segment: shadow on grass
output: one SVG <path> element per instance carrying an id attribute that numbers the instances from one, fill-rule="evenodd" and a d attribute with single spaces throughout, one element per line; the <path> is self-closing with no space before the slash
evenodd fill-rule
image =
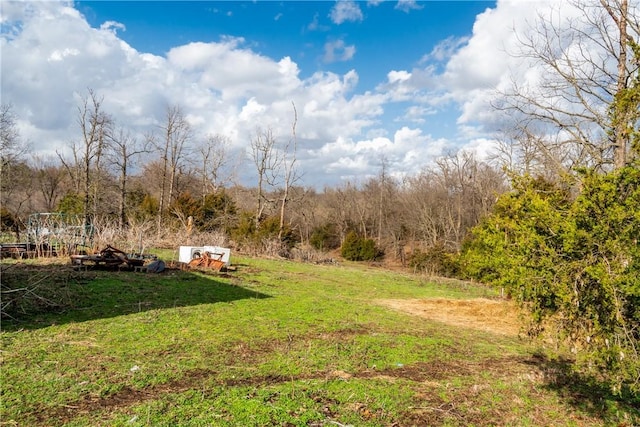
<path id="1" fill-rule="evenodd" d="M 537 365 L 544 372 L 546 388 L 555 392 L 565 402 L 580 411 L 601 419 L 605 422 L 611 421 L 620 426 L 631 426 L 640 425 L 640 397 L 628 390 L 624 390 L 619 394 L 613 394 L 610 386 L 593 377 L 582 375 L 573 369 L 574 365 L 572 361 L 565 359 L 550 359 L 542 355 L 535 355 L 533 364 Z M 627 423 L 619 423 L 620 413 L 626 413 L 630 418 Z"/>
<path id="2" fill-rule="evenodd" d="M 235 277 L 228 275 L 210 275 L 178 270 L 166 270 L 160 274 L 102 270 L 74 271 L 69 265 L 23 265 L 2 266 L 2 330 L 36 329 L 52 325 L 114 317 L 150 310 L 229 302 L 253 298 L 262 299 L 270 296 L 236 284 Z"/>

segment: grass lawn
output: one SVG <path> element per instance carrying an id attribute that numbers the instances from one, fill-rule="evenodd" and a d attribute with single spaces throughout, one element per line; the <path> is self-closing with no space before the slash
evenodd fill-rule
<path id="1" fill-rule="evenodd" d="M 637 425 L 640 421 L 637 399 L 618 399 L 600 387 L 570 374 L 568 362 L 548 357 L 528 340 L 494 326 L 483 329 L 482 322 L 450 321 L 456 313 L 446 311 L 471 301 L 486 301 L 475 310 L 489 310 L 509 303 L 495 301 L 497 296 L 485 287 L 457 282 L 434 283 L 417 276 L 354 264 L 315 265 L 273 260 L 234 258 L 238 271 L 223 274 L 168 270 L 161 274 L 98 271 L 76 272 L 67 265 L 3 264 L 3 287 L 37 286 L 31 306 L 12 306 L 12 319 L 3 319 L 1 338 L 1 425 L 44 426 L 399 426 L 471 425 L 556 426 Z M 512 314 L 488 314 L 510 324 L 517 320 Z"/>

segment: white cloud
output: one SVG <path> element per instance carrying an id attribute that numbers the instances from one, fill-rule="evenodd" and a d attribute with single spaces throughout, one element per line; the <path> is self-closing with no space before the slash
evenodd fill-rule
<path id="1" fill-rule="evenodd" d="M 424 68 L 415 68 L 409 72 L 405 70 L 393 70 L 387 73 L 387 81 L 377 86 L 377 90 L 386 94 L 390 101 L 400 102 L 407 101 L 432 105 L 438 104 L 442 96 L 437 90 L 445 90 L 440 87 L 440 78 L 432 65 L 428 65 Z"/>
<path id="2" fill-rule="evenodd" d="M 315 13 L 312 22 L 310 22 L 307 26 L 307 30 L 312 31 L 327 31 L 331 28 L 330 27 L 325 25 L 320 24 L 319 19 L 319 13 Z"/>
<path id="3" fill-rule="evenodd" d="M 420 62 L 425 63 L 431 60 L 437 61 L 439 62 L 448 60 L 462 47 L 469 41 L 469 37 L 447 37 L 435 46 L 430 53 L 422 58 Z"/>
<path id="4" fill-rule="evenodd" d="M 395 132 L 392 139 L 385 137 L 375 137 L 371 139 L 357 140 L 341 137 L 313 152 L 313 157 L 320 157 L 324 159 L 324 171 L 330 174 L 353 181 L 360 181 L 376 175 L 379 171 L 380 161 L 383 157 L 389 162 L 390 169 L 395 177 L 399 178 L 417 173 L 424 167 L 425 163 L 443 154 L 446 144 L 445 139 L 434 139 L 428 135 L 423 135 L 422 130 L 403 127 Z"/>
<path id="5" fill-rule="evenodd" d="M 346 45 L 344 40 L 337 40 L 325 43 L 323 61 L 326 63 L 331 63 L 339 61 L 347 61 L 353 58 L 354 54 L 355 56 L 356 49 L 354 45 Z"/>
<path id="6" fill-rule="evenodd" d="M 137 51 L 120 39 L 114 30 L 120 28 L 116 23 L 105 23 L 99 28 L 92 28 L 76 10 L 66 5 L 37 2 L 15 19 L 21 23 L 15 35 L 2 34 L 2 102 L 12 102 L 23 124 L 21 132 L 39 150 L 64 149 L 71 140 L 79 138 L 76 120 L 78 102 L 89 87 L 104 98 L 104 107 L 119 123 L 140 133 L 154 130 L 162 122 L 167 105 L 180 105 L 198 134 L 221 133 L 231 138 L 231 148 L 243 153 L 257 126 L 272 128 L 279 139 L 290 137 L 293 101 L 298 112 L 297 134 L 299 139 L 301 165 L 309 169 L 308 180 L 316 176 L 319 183 L 335 183 L 341 177 L 355 177 L 377 172 L 381 155 L 391 159 L 396 170 L 407 172 L 419 169 L 429 157 L 439 154 L 446 141 L 424 136 L 420 129 L 383 130 L 380 120 L 385 106 L 393 97 L 384 91 L 357 93 L 359 77 L 355 70 L 340 74 L 319 71 L 302 80 L 297 64 L 287 57 L 276 60 L 253 52 L 242 38 L 226 37 L 217 42 L 205 43 L 195 42 L 172 48 L 165 57 Z M 419 73 L 398 70 L 389 72 L 389 86 L 406 87 L 405 99 L 410 99 L 411 86 Z M 356 49 L 340 40 L 327 46 L 328 59 L 347 60 L 354 55 Z M 423 107 L 407 108 L 408 117 L 417 123 L 420 115 L 429 113 Z"/>
<path id="7" fill-rule="evenodd" d="M 477 160 L 487 162 L 491 162 L 499 152 L 499 143 L 497 140 L 485 138 L 479 138 L 471 140 L 461 148 L 461 151 L 467 152 L 473 154 Z"/>
<path id="8" fill-rule="evenodd" d="M 32 142 L 36 151 L 65 150 L 71 140 L 79 138 L 76 119 L 79 100 L 91 89 L 104 98 L 103 107 L 120 124 L 140 133 L 157 130 L 169 105 L 180 105 L 198 134 L 221 133 L 229 137 L 234 150 L 244 152 L 257 126 L 271 127 L 279 139 L 290 137 L 293 101 L 299 113 L 297 131 L 300 142 L 301 157 L 337 138 L 356 139 L 377 122 L 386 101 L 384 95 L 376 93 L 356 93 L 359 77 L 355 70 L 340 74 L 319 71 L 302 80 L 298 66 L 289 56 L 277 60 L 252 52 L 242 38 L 227 37 L 218 42 L 186 44 L 172 48 L 165 57 L 137 51 L 117 37 L 115 23 L 106 23 L 99 28 L 92 28 L 78 11 L 65 4 L 45 2 L 24 3 L 11 14 L 13 22 L 19 23 L 15 34 L 3 33 L 0 38 L 2 53 L 2 102 L 12 103 L 19 118 L 23 137 Z M 348 59 L 356 49 L 341 43 L 332 48 L 335 59 Z M 306 157 L 312 167 L 325 164 L 323 159 Z M 335 181 L 336 176 L 323 176 L 324 181 Z"/>
<path id="9" fill-rule="evenodd" d="M 449 111 L 454 107 L 458 109 L 456 131 L 459 146 L 475 141 L 490 139 L 496 130 L 506 129 L 509 121 L 515 120 L 513 115 L 506 115 L 492 107 L 501 93 L 510 90 L 514 81 L 536 94 L 546 73 L 539 64 L 517 54 L 524 40 L 541 14 L 554 21 L 555 28 L 566 28 L 570 23 L 578 29 L 583 12 L 564 0 L 542 0 L 536 1 L 498 0 L 495 8 L 487 9 L 476 17 L 472 33 L 469 37 L 445 39 L 420 60 L 419 67 L 409 70 L 396 69 L 388 73 L 386 82 L 377 87 L 378 91 L 387 95 L 390 101 L 412 103 L 405 110 L 405 114 L 396 120 L 420 124 L 425 115 Z M 597 47 L 582 44 L 578 46 L 569 44 L 563 48 L 566 55 L 571 55 L 572 49 L 594 52 Z M 558 98 L 559 103 L 567 101 Z"/>
<path id="10" fill-rule="evenodd" d="M 137 51 L 117 36 L 125 28 L 110 21 L 93 29 L 70 2 L 4 2 L 0 46 L 2 53 L 2 102 L 12 103 L 20 120 L 21 133 L 36 149 L 52 151 L 79 137 L 76 120 L 78 101 L 90 87 L 103 97 L 105 109 L 121 124 L 139 132 L 156 130 L 168 105 L 180 105 L 199 135 L 222 133 L 230 138 L 232 149 L 244 153 L 257 126 L 271 127 L 279 139 L 290 137 L 294 101 L 298 114 L 299 157 L 308 185 L 334 183 L 341 177 L 360 177 L 377 173 L 381 157 L 385 155 L 396 175 L 420 170 L 429 160 L 447 150 L 463 146 L 484 153 L 489 152 L 492 141 L 486 128 L 501 119 L 489 104 L 497 88 L 504 88 L 514 74 L 530 85 L 540 78 L 539 70 L 508 54 L 517 41 L 513 29 L 523 27 L 545 3 L 499 0 L 496 7 L 478 16 L 470 37 L 445 39 L 409 69 L 401 69 L 385 63 L 386 80 L 370 91 L 362 91 L 358 71 L 354 69 L 342 74 L 320 71 L 305 77 L 291 57 L 271 58 L 257 53 L 240 37 L 227 37 L 215 42 L 196 42 L 173 47 L 164 57 Z M 332 18 L 336 23 L 362 20 L 361 8 L 354 1 L 339 1 L 333 7 Z M 325 45 L 325 60 L 344 61 L 352 59 L 357 49 L 341 40 Z M 443 112 L 459 120 L 449 140 L 431 136 L 450 123 L 441 121 Z M 438 122 L 438 129 L 428 132 L 423 125 L 428 122 Z M 316 16 L 310 29 L 321 29 Z"/>
<path id="11" fill-rule="evenodd" d="M 396 9 L 400 10 L 406 13 L 410 12 L 412 10 L 418 10 L 423 8 L 424 6 L 417 4 L 416 0 L 398 0 L 397 5 L 396 3 L 395 9 Z"/>
<path id="12" fill-rule="evenodd" d="M 363 15 L 358 3 L 352 0 L 337 0 L 329 15 L 333 23 L 338 24 L 338 25 L 348 21 L 352 22 L 363 21 Z"/>
<path id="13" fill-rule="evenodd" d="M 474 125 L 476 131 L 483 128 L 499 127 L 503 117 L 499 112 L 490 107 L 500 92 L 509 90 L 514 80 L 521 85 L 538 86 L 542 70 L 541 65 L 517 54 L 521 48 L 521 41 L 525 39 L 540 15 L 551 16 L 555 21 L 556 28 L 565 28 L 569 23 L 568 18 L 573 18 L 571 25 L 580 26 L 580 22 L 577 18 L 585 13 L 568 2 L 557 0 L 545 0 L 526 2 L 514 0 L 499 0 L 495 9 L 488 9 L 477 17 L 473 29 L 473 34 L 466 44 L 456 51 L 450 59 L 442 76 L 442 84 L 448 88 L 452 98 L 461 105 L 462 113 L 457 121 L 462 125 Z M 582 45 L 579 48 L 588 50 L 594 48 Z"/>
<path id="14" fill-rule="evenodd" d="M 407 121 L 419 124 L 422 124 L 426 122 L 425 117 L 436 114 L 437 110 L 433 107 L 417 105 L 414 105 L 407 108 L 404 115 L 401 119 L 396 119 L 399 121 Z"/>
<path id="15" fill-rule="evenodd" d="M 78 49 L 72 48 L 66 48 L 62 51 L 58 50 L 54 50 L 49 57 L 48 60 L 50 62 L 55 61 L 53 62 L 62 61 L 65 57 L 72 56 L 76 56 L 80 53 Z"/>
<path id="16" fill-rule="evenodd" d="M 397 70 L 392 70 L 387 74 L 388 78 L 388 82 L 392 84 L 400 82 L 404 82 L 408 81 L 411 77 L 411 73 L 408 72 L 404 70 L 396 71 Z"/>
<path id="17" fill-rule="evenodd" d="M 114 21 L 106 21 L 105 23 L 101 24 L 100 29 L 103 30 L 110 30 L 116 34 L 117 30 L 126 31 L 126 27 L 124 24 Z"/>

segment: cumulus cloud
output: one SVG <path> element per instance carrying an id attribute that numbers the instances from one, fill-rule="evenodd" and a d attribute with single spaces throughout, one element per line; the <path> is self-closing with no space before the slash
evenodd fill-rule
<path id="1" fill-rule="evenodd" d="M 415 128 L 403 127 L 394 133 L 392 138 L 383 137 L 361 140 L 340 137 L 316 151 L 311 153 L 316 157 L 321 157 L 325 159 L 327 172 L 340 176 L 343 180 L 358 181 L 374 176 L 379 172 L 380 160 L 384 157 L 389 164 L 389 168 L 393 176 L 400 178 L 417 172 L 424 166 L 426 161 L 442 155 L 447 144 L 445 139 L 434 139 L 429 135 L 424 135 L 421 129 Z"/>
<path id="2" fill-rule="evenodd" d="M 352 0 L 337 0 L 329 15 L 333 23 L 337 24 L 341 24 L 345 22 L 357 22 L 363 20 L 363 15 L 358 3 Z"/>
<path id="3" fill-rule="evenodd" d="M 426 122 L 425 117 L 431 115 L 438 113 L 436 109 L 432 107 L 421 105 L 414 105 L 407 108 L 403 117 L 396 120 L 401 121 L 407 121 L 419 124 L 422 124 Z"/>
<path id="4" fill-rule="evenodd" d="M 116 30 L 126 31 L 126 27 L 124 24 L 114 21 L 106 21 L 105 23 L 101 24 L 100 29 L 103 30 L 110 30 L 114 32 L 114 33 L 118 31 Z"/>
<path id="5" fill-rule="evenodd" d="M 499 120 L 489 104 L 497 89 L 507 84 L 515 71 L 524 80 L 532 82 L 540 75 L 509 53 L 518 41 L 513 29 L 525 25 L 545 3 L 499 0 L 496 7 L 478 15 L 470 37 L 445 39 L 408 69 L 388 67 L 385 81 L 370 90 L 361 90 L 358 70 L 353 69 L 340 74 L 321 70 L 305 77 L 291 57 L 273 58 L 254 52 L 242 37 L 225 37 L 215 42 L 195 42 L 173 47 L 163 56 L 137 51 L 117 36 L 125 28 L 116 22 L 107 22 L 94 29 L 70 2 L 4 2 L 0 46 L 2 53 L 2 102 L 12 103 L 20 120 L 21 133 L 39 151 L 67 147 L 69 141 L 79 137 L 76 120 L 78 103 L 89 87 L 104 98 L 104 108 L 121 124 L 141 134 L 157 129 L 168 106 L 180 104 L 197 134 L 218 133 L 228 136 L 232 150 L 244 153 L 257 127 L 271 127 L 276 137 L 283 140 L 290 137 L 294 101 L 298 114 L 299 159 L 309 185 L 333 184 L 341 178 L 361 177 L 377 173 L 382 155 L 390 161 L 390 170 L 399 175 L 418 171 L 433 157 L 460 146 L 483 153 L 490 152 L 492 140 L 485 127 Z M 421 126 L 427 121 L 439 120 L 444 112 L 458 119 L 456 134 L 448 139 L 434 137 Z M 355 22 L 363 19 L 359 4 L 352 1 L 339 1 L 333 7 L 331 17 L 334 23 Z M 325 61 L 349 61 L 357 50 L 342 39 L 325 44 Z M 382 120 L 392 112 L 397 113 L 396 122 Z M 317 15 L 309 29 L 321 29 Z"/>
<path id="6" fill-rule="evenodd" d="M 119 38 L 114 30 L 121 27 L 111 21 L 93 29 L 72 4 L 47 2 L 24 3 L 9 15 L 17 29 L 15 34 L 3 33 L 0 39 L 3 54 L 2 69 L 2 86 L 3 102 L 12 103 L 20 119 L 22 136 L 33 142 L 35 151 L 66 150 L 70 141 L 80 138 L 76 120 L 78 104 L 90 88 L 103 98 L 103 107 L 118 123 L 141 133 L 157 130 L 168 106 L 180 105 L 198 134 L 221 133 L 230 138 L 232 148 L 243 153 L 257 127 L 271 127 L 279 139 L 289 138 L 293 114 L 291 102 L 294 102 L 299 113 L 298 134 L 302 158 L 338 138 L 356 139 L 381 117 L 387 99 L 379 93 L 355 93 L 360 78 L 355 70 L 342 74 L 320 71 L 302 80 L 298 65 L 288 57 L 273 59 L 252 51 L 241 37 L 227 37 L 211 43 L 196 42 L 174 47 L 164 57 L 137 51 Z M 341 42 L 331 48 L 334 60 L 347 60 L 356 49 Z M 316 170 L 324 160 L 307 158 Z M 337 178 L 323 173 L 326 182 Z"/>
<path id="7" fill-rule="evenodd" d="M 477 17 L 473 29 L 473 33 L 466 44 L 459 48 L 451 57 L 442 76 L 442 84 L 449 88 L 450 97 L 460 104 L 462 113 L 457 121 L 462 125 L 471 125 L 475 123 L 479 128 L 489 126 L 500 127 L 503 119 L 500 113 L 490 107 L 500 93 L 509 91 L 514 81 L 532 87 L 539 85 L 542 71 L 541 64 L 521 55 L 522 41 L 526 39 L 540 16 L 554 17 L 556 28 L 565 28 L 569 25 L 580 27 L 580 18 L 585 13 L 570 3 L 559 0 L 549 0 L 533 2 L 523 2 L 515 0 L 499 0 L 496 8 L 488 9 Z M 581 45 L 580 49 L 590 50 L 598 47 Z"/>

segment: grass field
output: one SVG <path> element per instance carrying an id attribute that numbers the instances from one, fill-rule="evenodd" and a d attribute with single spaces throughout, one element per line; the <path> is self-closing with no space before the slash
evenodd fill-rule
<path id="1" fill-rule="evenodd" d="M 560 426 L 639 425 L 638 399 L 612 397 L 606 389 L 570 373 L 570 363 L 550 356 L 517 334 L 517 318 L 513 308 L 484 286 L 451 281 L 435 283 L 413 275 L 354 264 L 317 265 L 271 260 L 236 258 L 237 271 L 223 274 L 169 270 L 157 275 L 129 272 L 73 271 L 69 265 L 3 264 L 3 291 L 9 286 L 37 286 L 31 305 L 14 306 L 2 325 L 2 411 L 0 425 L 43 426 L 405 426 L 466 425 Z"/>

